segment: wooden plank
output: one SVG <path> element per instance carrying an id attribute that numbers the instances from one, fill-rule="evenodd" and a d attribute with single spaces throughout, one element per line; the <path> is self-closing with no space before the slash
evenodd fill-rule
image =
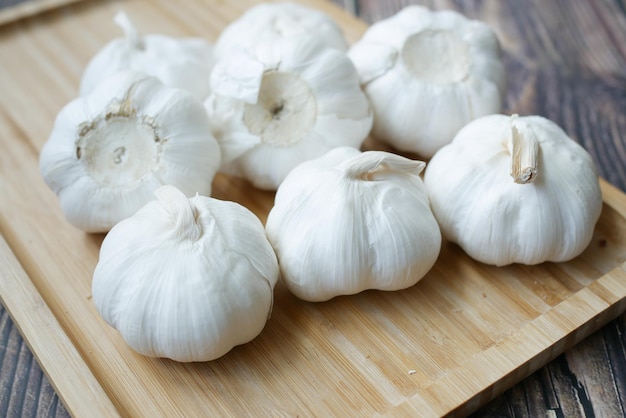
<path id="1" fill-rule="evenodd" d="M 38 360 L 66 406 L 74 416 L 109 417 L 119 416 L 117 411 L 99 383 L 94 377 L 72 342 L 65 333 L 53 314 L 39 294 L 15 257 L 4 238 L 0 234 L 0 300 L 10 313 L 21 334 L 28 336 L 29 347 Z"/>
<path id="2" fill-rule="evenodd" d="M 0 25 L 16 21 L 23 18 L 34 15 L 76 2 L 82 0 L 26 0 L 28 1 L 19 2 L 5 8 L 0 8 Z"/>
<path id="3" fill-rule="evenodd" d="M 276 307 L 267 328 L 256 340 L 211 363 L 183 365 L 166 360 L 148 359 L 131 352 L 115 331 L 102 323 L 90 301 L 90 281 L 102 235 L 86 235 L 66 224 L 55 198 L 39 177 L 36 158 L 59 108 L 74 95 L 80 68 L 97 48 L 120 32 L 109 20 L 121 3 L 143 31 L 211 37 L 252 3 L 203 3 L 187 0 L 186 8 L 164 2 L 111 2 L 72 8 L 5 27 L 0 33 L 0 54 L 13 59 L 0 69 L 0 148 L 0 195 L 8 197 L 0 202 L 0 229 L 39 293 L 87 363 L 88 369 L 123 416 L 233 414 L 370 415 L 387 412 L 418 411 L 437 415 L 452 411 L 468 412 L 535 370 L 623 309 L 624 291 L 620 275 L 626 259 L 626 201 L 622 193 L 602 182 L 606 205 L 591 246 L 583 255 L 570 263 L 529 267 L 494 268 L 471 261 L 457 247 L 447 244 L 434 270 L 418 285 L 401 293 L 367 292 L 317 305 L 295 300 L 281 285 L 276 290 Z M 243 203 L 265 220 L 274 195 L 251 189 L 245 182 L 219 175 L 215 181 L 215 196 Z M 333 14 L 354 40 L 365 26 L 325 2 L 309 2 Z M 82 397 L 81 391 L 65 391 L 64 396 Z M 23 94 L 26 85 L 40 94 Z M 25 333 L 27 339 L 39 338 L 34 333 Z"/>

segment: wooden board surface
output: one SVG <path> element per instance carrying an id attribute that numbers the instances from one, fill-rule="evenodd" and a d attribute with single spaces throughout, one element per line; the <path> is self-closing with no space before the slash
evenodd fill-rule
<path id="1" fill-rule="evenodd" d="M 566 264 L 526 267 L 492 268 L 469 260 L 456 246 L 446 245 L 434 270 L 414 288 L 395 293 L 369 292 L 316 305 L 299 301 L 278 286 L 273 317 L 260 337 L 215 362 L 189 365 L 141 357 L 127 348 L 119 336 L 99 319 L 90 301 L 90 281 L 102 235 L 87 235 L 70 227 L 62 217 L 56 199 L 38 176 L 37 157 L 60 107 L 75 95 L 82 67 L 96 50 L 120 32 L 109 20 L 117 9 L 125 8 L 143 31 L 214 38 L 225 24 L 254 2 L 197 2 L 187 0 L 184 7 L 156 2 L 108 2 L 80 4 L 66 10 L 0 28 L 0 148 L 0 229 L 13 254 L 3 247 L 3 260 L 16 256 L 26 273 L 3 277 L 2 298 L 47 372 L 50 361 L 35 348 L 44 336 L 20 323 L 19 318 L 33 314 L 25 301 L 40 296 L 61 326 L 51 345 L 68 338 L 85 364 L 77 370 L 94 378 L 108 398 L 122 415 L 143 416 L 208 413 L 314 415 L 372 415 L 376 413 L 436 415 L 470 411 L 521 379 L 625 309 L 626 197 L 604 182 L 605 207 L 592 244 L 582 256 Z M 246 204 L 264 220 L 273 201 L 273 194 L 256 191 L 240 180 L 217 176 L 214 196 Z M 71 412 L 80 415 L 80 400 L 89 389 L 68 388 L 64 377 L 50 372 L 51 379 Z M 325 2 L 306 2 L 333 14 L 353 41 L 366 27 Z"/>
<path id="2" fill-rule="evenodd" d="M 44 369 L 46 374 L 55 384 L 57 392 L 63 397 L 66 407 L 73 412 L 73 416 L 87 416 L 94 414 L 101 416 L 115 416 L 117 410 L 82 358 L 75 346 L 71 342 L 15 257 L 5 240 L 0 235 L 0 294 L 3 302 L 13 315 L 13 319 L 23 335 L 36 336 L 29 339 L 30 348 Z M 66 393 L 79 394 L 81 396 L 62 396 Z"/>
<path id="3" fill-rule="evenodd" d="M 20 19 L 37 14 L 76 2 L 82 0 L 27 0 L 23 1 L 19 0 L 0 0 L 0 25 L 11 22 L 14 22 Z"/>

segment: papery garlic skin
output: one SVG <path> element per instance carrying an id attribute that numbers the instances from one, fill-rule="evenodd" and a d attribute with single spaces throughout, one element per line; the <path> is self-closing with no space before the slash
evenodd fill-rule
<path id="1" fill-rule="evenodd" d="M 219 145 L 210 131 L 208 118 L 201 102 L 183 90 L 165 87 L 157 78 L 133 71 L 121 71 L 104 80 L 91 94 L 70 101 L 57 115 L 51 134 L 41 151 L 39 163 L 41 175 L 47 184 L 57 195 L 63 212 L 68 221 L 78 228 L 88 232 L 106 232 L 116 223 L 129 216 L 153 198 L 153 191 L 163 184 L 173 184 L 189 196 L 198 193 L 210 196 L 212 181 L 221 161 Z"/>
<path id="2" fill-rule="evenodd" d="M 104 239 L 92 283 L 93 302 L 104 320 L 118 331 L 131 348 L 145 356 L 169 358 L 181 362 L 211 361 L 222 356 L 235 346 L 249 342 L 261 332 L 267 321 L 273 304 L 273 290 L 279 275 L 277 260 L 260 221 L 251 211 L 236 203 L 200 196 L 189 199 L 172 186 L 164 186 L 156 191 L 158 199 L 147 204 L 134 215 L 116 225 Z"/>
<path id="3" fill-rule="evenodd" d="M 327 47 L 313 38 L 299 38 L 259 43 L 253 51 L 234 50 L 217 63 L 211 76 L 212 95 L 204 102 L 213 128 L 213 133 L 222 148 L 222 172 L 247 179 L 257 188 L 275 190 L 290 170 L 300 163 L 320 156 L 331 149 L 341 146 L 360 147 L 370 131 L 373 118 L 368 100 L 360 88 L 355 68 L 344 53 Z"/>
<path id="4" fill-rule="evenodd" d="M 279 259 L 282 278 L 291 292 L 299 298 L 309 301 L 324 301 L 340 295 L 355 294 L 367 289 L 398 290 L 412 286 L 425 276 L 435 263 L 440 251 L 441 233 L 429 206 L 427 191 L 419 175 L 425 163 L 380 151 L 369 151 L 362 153 L 353 148 L 343 147 L 332 150 L 320 158 L 303 163 L 294 169 L 280 186 L 266 224 L 266 231 Z"/>
<path id="5" fill-rule="evenodd" d="M 359 72 L 363 87 L 371 102 L 375 116 L 372 136 L 391 145 L 399 150 L 412 152 L 429 159 L 437 150 L 451 141 L 454 136 L 465 124 L 478 117 L 500 112 L 505 91 L 505 70 L 500 58 L 501 52 L 499 43 L 493 31 L 484 23 L 467 19 L 459 13 L 451 11 L 433 11 L 421 6 L 408 6 L 390 18 L 374 23 L 359 41 L 352 46 L 348 53 Z"/>
<path id="6" fill-rule="evenodd" d="M 84 95 L 90 92 L 105 78 L 121 70 L 133 70 L 145 73 L 156 77 L 167 86 L 183 89 L 191 93 L 199 100 L 205 100 L 210 91 L 209 80 L 210 73 L 215 62 L 213 46 L 202 38 L 178 38 L 157 34 L 140 36 L 137 30 L 125 13 L 119 12 L 113 19 L 125 31 L 125 37 L 112 40 L 96 53 L 88 63 L 83 73 L 80 84 L 80 94 Z"/>
<path id="7" fill-rule="evenodd" d="M 270 42 L 275 39 L 301 37 L 312 37 L 319 40 L 329 47 L 344 51 L 348 50 L 348 44 L 341 29 L 332 18 L 322 12 L 299 4 L 288 2 L 278 2 L 274 3 L 262 3 L 250 8 L 242 15 L 223 30 L 215 44 L 215 54 L 219 59 L 235 48 L 253 49 L 258 42 Z"/>
<path id="8" fill-rule="evenodd" d="M 450 144 L 438 151 L 428 164 L 424 179 L 429 191 L 432 207 L 445 238 L 460 245 L 472 258 L 485 263 L 501 266 L 513 263 L 532 265 L 547 261 L 560 262 L 569 260 L 577 256 L 588 246 L 602 209 L 602 198 L 598 174 L 590 155 L 554 123 L 540 116 L 523 117 L 499 115 L 490 115 L 473 121 L 461 130 Z M 514 136 L 526 149 L 527 155 L 534 156 L 536 163 L 528 165 L 527 176 L 512 176 L 512 171 L 517 171 L 512 161 Z"/>

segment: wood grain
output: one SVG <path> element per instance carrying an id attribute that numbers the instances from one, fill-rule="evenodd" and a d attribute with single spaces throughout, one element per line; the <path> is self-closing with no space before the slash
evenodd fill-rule
<path id="1" fill-rule="evenodd" d="M 611 28 L 606 35 L 590 37 L 578 35 L 569 39 L 569 31 L 558 37 L 559 18 L 543 16 L 563 10 L 531 2 L 519 6 L 512 2 L 423 2 L 434 8 L 455 8 L 467 14 L 491 22 L 504 40 L 506 64 L 514 75 L 506 110 L 547 115 L 565 127 L 568 132 L 591 150 L 603 175 L 624 190 L 624 147 L 619 133 L 623 126 L 624 76 L 617 71 L 619 66 L 619 39 L 624 39 L 617 2 L 606 2 L 605 10 L 591 14 L 595 6 L 588 1 L 578 0 L 560 6 L 573 5 L 565 17 L 587 28 L 589 16 L 596 16 L 594 23 Z M 270 363 L 274 358 L 266 349 L 271 339 L 291 337 L 304 327 L 312 333 L 310 338 L 295 338 L 282 353 L 293 362 L 289 370 L 303 372 L 311 357 L 317 359 L 316 369 L 308 376 L 313 383 L 332 379 L 330 387 L 312 387 L 323 392 L 321 401 L 328 412 L 339 411 L 337 402 L 346 402 L 365 415 L 372 411 L 363 405 L 379 407 L 391 399 L 397 402 L 417 390 L 408 376 L 397 375 L 388 367 L 389 346 L 400 349 L 388 336 L 363 334 L 353 341 L 342 339 L 341 332 L 353 322 L 364 321 L 375 327 L 390 326 L 385 312 L 399 310 L 390 295 L 374 296 L 371 292 L 343 302 L 355 310 L 345 318 L 332 311 L 341 301 L 319 307 L 297 302 L 282 290 L 276 298 L 282 308 L 264 340 L 254 344 L 252 350 Z M 16 56 L 15 69 L 31 66 L 47 68 L 45 75 L 34 71 L 27 75 L 30 88 L 52 90 L 47 97 L 20 97 L 18 93 L 25 86 L 4 84 L 0 87 L 15 99 L 10 108 L 2 107 L 3 136 L 26 140 L 3 158 L 0 166 L 29 184 L 36 181 L 32 161 L 47 134 L 51 119 L 60 105 L 75 94 L 76 82 L 89 51 L 93 51 L 116 31 L 111 25 L 98 27 L 96 19 L 88 20 L 82 25 L 63 25 L 61 14 L 52 13 L 44 18 L 34 18 L 0 33 L 0 41 L 14 35 L 26 50 Z M 586 340 L 522 383 L 530 388 L 523 393 L 534 395 L 531 402 L 519 402 L 511 395 L 519 385 L 482 410 L 483 415 L 500 414 L 503 409 L 494 409 L 493 405 L 503 405 L 510 415 L 535 416 L 551 411 L 580 416 L 591 411 L 602 412 L 599 406 L 584 402 L 594 396 L 607 396 L 607 390 L 595 394 L 585 387 L 577 392 L 580 402 L 563 402 L 567 388 L 576 388 L 587 370 L 590 383 L 606 375 L 606 355 L 585 347 Z M 517 290 L 529 292 L 533 300 L 522 311 L 512 313 L 504 319 L 522 323 L 538 312 L 558 306 L 589 283 L 571 271 L 546 288 L 524 279 L 524 275 L 545 277 L 555 272 L 523 269 L 511 275 Z M 26 236 L 22 235 L 23 228 L 7 223 L 7 214 L 18 218 L 21 211 L 31 211 L 32 203 L 54 202 L 53 198 L 40 184 L 18 201 L 15 208 L 0 207 L 5 220 L 0 223 L 0 230 L 17 250 L 20 261 L 27 260 L 30 276 L 40 276 L 44 286 L 47 271 L 29 259 L 30 245 L 43 239 L 47 247 L 57 242 L 28 227 Z M 162 3 L 159 9 L 150 9 L 139 23 L 147 28 L 167 17 L 176 21 L 175 25 L 161 27 L 176 34 L 203 33 L 214 36 L 223 17 L 232 17 L 239 6 L 223 5 L 211 19 L 200 14 L 186 17 L 184 11 Z M 221 176 L 215 192 L 220 196 L 252 205 L 262 219 L 271 203 L 271 194 L 250 194 L 243 182 Z M 427 323 L 417 323 L 401 315 L 394 318 L 393 326 L 400 329 L 418 329 L 442 351 L 443 363 L 453 364 L 460 357 L 452 347 L 458 341 L 449 338 L 447 332 L 434 329 Z M 583 267 L 587 271 L 606 272 L 611 260 L 623 256 L 614 252 L 610 258 L 601 252 L 619 247 L 621 242 L 604 241 L 611 231 L 623 226 L 620 222 L 607 221 L 594 249 L 577 268 Z M 538 355 L 536 364 L 514 372 L 497 386 L 480 395 L 470 406 L 480 405 L 496 393 L 562 351 L 562 347 L 575 343 L 594 327 L 590 327 L 583 332 L 574 334 Z M 66 269 L 84 279 L 72 281 L 79 289 L 78 306 L 84 307 L 88 292 L 85 281 L 95 260 L 91 254 L 89 260 L 73 261 L 51 273 L 60 281 Z M 491 347 L 507 340 L 502 323 L 480 323 L 487 331 L 474 335 L 468 331 L 463 335 L 475 340 L 475 347 Z M 449 285 L 431 279 L 399 297 L 402 304 L 414 298 L 425 303 L 427 311 L 435 319 L 440 313 L 427 298 L 428 292 Z M 403 2 L 380 2 L 378 13 L 369 2 L 359 2 L 354 9 L 363 17 L 376 19 L 401 7 Z M 364 394 L 350 384 L 354 366 L 365 366 L 366 378 L 379 383 L 381 379 L 387 386 L 381 389 L 374 385 Z M 98 247 L 102 237 L 89 237 L 62 227 L 59 240 L 77 243 L 91 251 Z M 477 291 L 468 293 L 466 316 L 470 314 L 474 303 L 494 304 L 488 308 L 498 312 L 504 307 Z M 142 367 L 155 369 L 166 376 L 175 375 L 176 367 L 131 356 L 131 360 Z M 481 266 L 438 266 L 438 275 L 470 271 L 499 276 Z M 245 377 L 277 377 L 278 370 L 271 367 L 246 370 L 235 360 Z M 420 371 L 422 382 L 429 382 L 427 375 L 435 376 L 440 363 L 427 357 L 424 364 L 433 366 Z M 576 367 L 572 355 L 582 349 L 580 358 L 596 358 L 598 367 Z M 618 359 L 624 343 L 618 338 L 603 344 L 608 354 L 610 346 L 615 351 L 610 358 Z M 218 386 L 207 384 L 218 393 L 234 389 L 253 395 L 249 388 L 232 385 Z M 340 355 L 324 356 L 324 349 L 356 355 L 361 361 L 347 361 Z M 295 389 L 297 405 L 307 411 L 305 391 Z M 81 30 L 82 36 L 69 42 L 58 42 L 73 29 Z M 211 367 L 210 377 L 224 376 L 225 362 Z M 71 322 L 71 312 L 63 312 L 64 303 L 56 301 L 59 316 Z M 43 117 L 33 124 L 22 116 L 31 110 Z M 623 384 L 608 396 L 625 400 Z M 89 16 L 91 5 L 79 6 L 70 10 Z M 501 364 L 486 366 L 478 361 L 477 366 L 492 372 L 507 361 L 501 358 Z M 124 395 L 109 387 L 108 391 L 119 405 Z M 378 348 L 364 355 L 355 342 Z M 406 353 L 398 360 L 410 368 L 414 360 Z M 419 402 L 394 411 L 415 412 Z M 458 254 L 458 249 L 446 247 L 447 254 L 454 260 Z M 305 311 L 304 320 L 285 313 L 293 311 Z M 206 371 L 193 370 L 194 376 L 204 382 Z M 244 405 L 235 404 L 238 413 L 253 412 Z M 500 286 L 494 290 L 506 300 L 508 291 Z M 233 355 L 235 359 L 243 358 L 246 348 L 241 348 Z M 9 161 L 32 160 L 23 168 Z M 7 187 L 21 190 L 19 181 L 10 181 Z M 57 211 L 51 218 L 60 225 L 64 222 Z M 110 346 L 113 356 L 129 354 Z M 578 320 L 556 316 L 559 324 Z M 36 214 L 50 220 L 47 210 L 39 210 Z M 95 368 L 104 374 L 105 364 L 96 364 Z M 259 405 L 265 411 L 273 411 L 273 405 Z M 353 41 L 358 35 L 357 29 L 348 33 Z M 202 10 L 198 2 L 189 5 L 194 10 Z M 319 347 L 316 338 L 330 339 Z M 339 398 L 332 398 L 331 390 L 339 390 Z M 2 197 L 8 184 L 0 183 Z M 53 23 L 52 35 L 44 25 L 48 24 Z M 50 294 L 50 304 L 54 306 L 55 295 Z M 452 329 L 463 332 L 458 322 Z M 608 292 L 604 289 L 594 289 L 602 295 Z M 85 337 L 69 334 L 73 340 Z M 582 50 L 586 53 L 577 58 L 575 54 Z M 603 323 L 603 318 L 597 317 L 595 323 Z M 116 335 L 105 331 L 115 341 Z M 618 280 L 610 286 L 620 286 Z M 436 392 L 437 384 L 429 388 Z M 132 407 L 124 411 L 132 414 Z"/>
<path id="2" fill-rule="evenodd" d="M 31 351 L 27 347 L 4 307 L 0 304 L 0 416 L 7 417 L 32 417 L 63 418 L 70 417 L 53 388 L 36 361 Z"/>
<path id="3" fill-rule="evenodd" d="M 82 0 L 0 0 L 0 25 L 16 21 L 23 18 L 41 13 L 46 11 L 55 9 Z"/>
<path id="4" fill-rule="evenodd" d="M 86 416 L 92 414 L 96 416 L 116 416 L 117 411 L 97 380 L 92 375 L 84 361 L 55 318 L 14 255 L 5 240 L 0 235 L 0 264 L 2 268 L 0 275 L 0 298 L 2 303 L 11 313 L 22 335 L 34 335 L 38 337 L 29 339 L 30 349 L 37 357 L 49 378 L 55 383 L 57 392 L 61 394 L 80 392 L 82 397 L 70 396 L 64 398 L 65 403 L 75 415 Z M 11 411 L 11 415 L 24 408 L 29 408 L 26 404 L 29 400 L 12 397 L 6 405 L 4 417 Z M 27 379 L 18 377 L 15 388 L 20 393 L 27 393 L 19 386 L 26 383 Z M 32 357 L 26 357 L 24 361 L 32 361 Z M 54 344 L 48 343 L 54 340 Z M 10 339 L 16 342 L 15 338 Z M 19 361 L 16 366 L 20 366 Z"/>

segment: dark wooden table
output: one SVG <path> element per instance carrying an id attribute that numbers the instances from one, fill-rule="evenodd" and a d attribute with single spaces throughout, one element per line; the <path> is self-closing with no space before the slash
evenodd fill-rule
<path id="1" fill-rule="evenodd" d="M 626 2 L 622 0 L 425 0 L 416 1 L 396 0 L 333 0 L 339 5 L 370 23 L 387 17 L 409 4 L 421 4 L 436 9 L 452 9 L 490 24 L 501 38 L 509 80 L 509 87 L 504 113 L 537 114 L 553 120 L 588 150 L 594 159 L 602 176 L 622 191 L 626 191 Z M 626 313 L 622 315 L 477 411 L 475 417 L 580 417 L 584 416 L 613 417 L 626 416 Z M 64 417 L 68 414 L 24 342 L 4 308 L 0 304 L 0 417 Z M 0 7 L 6 7 L 24 0 L 0 0 Z"/>

